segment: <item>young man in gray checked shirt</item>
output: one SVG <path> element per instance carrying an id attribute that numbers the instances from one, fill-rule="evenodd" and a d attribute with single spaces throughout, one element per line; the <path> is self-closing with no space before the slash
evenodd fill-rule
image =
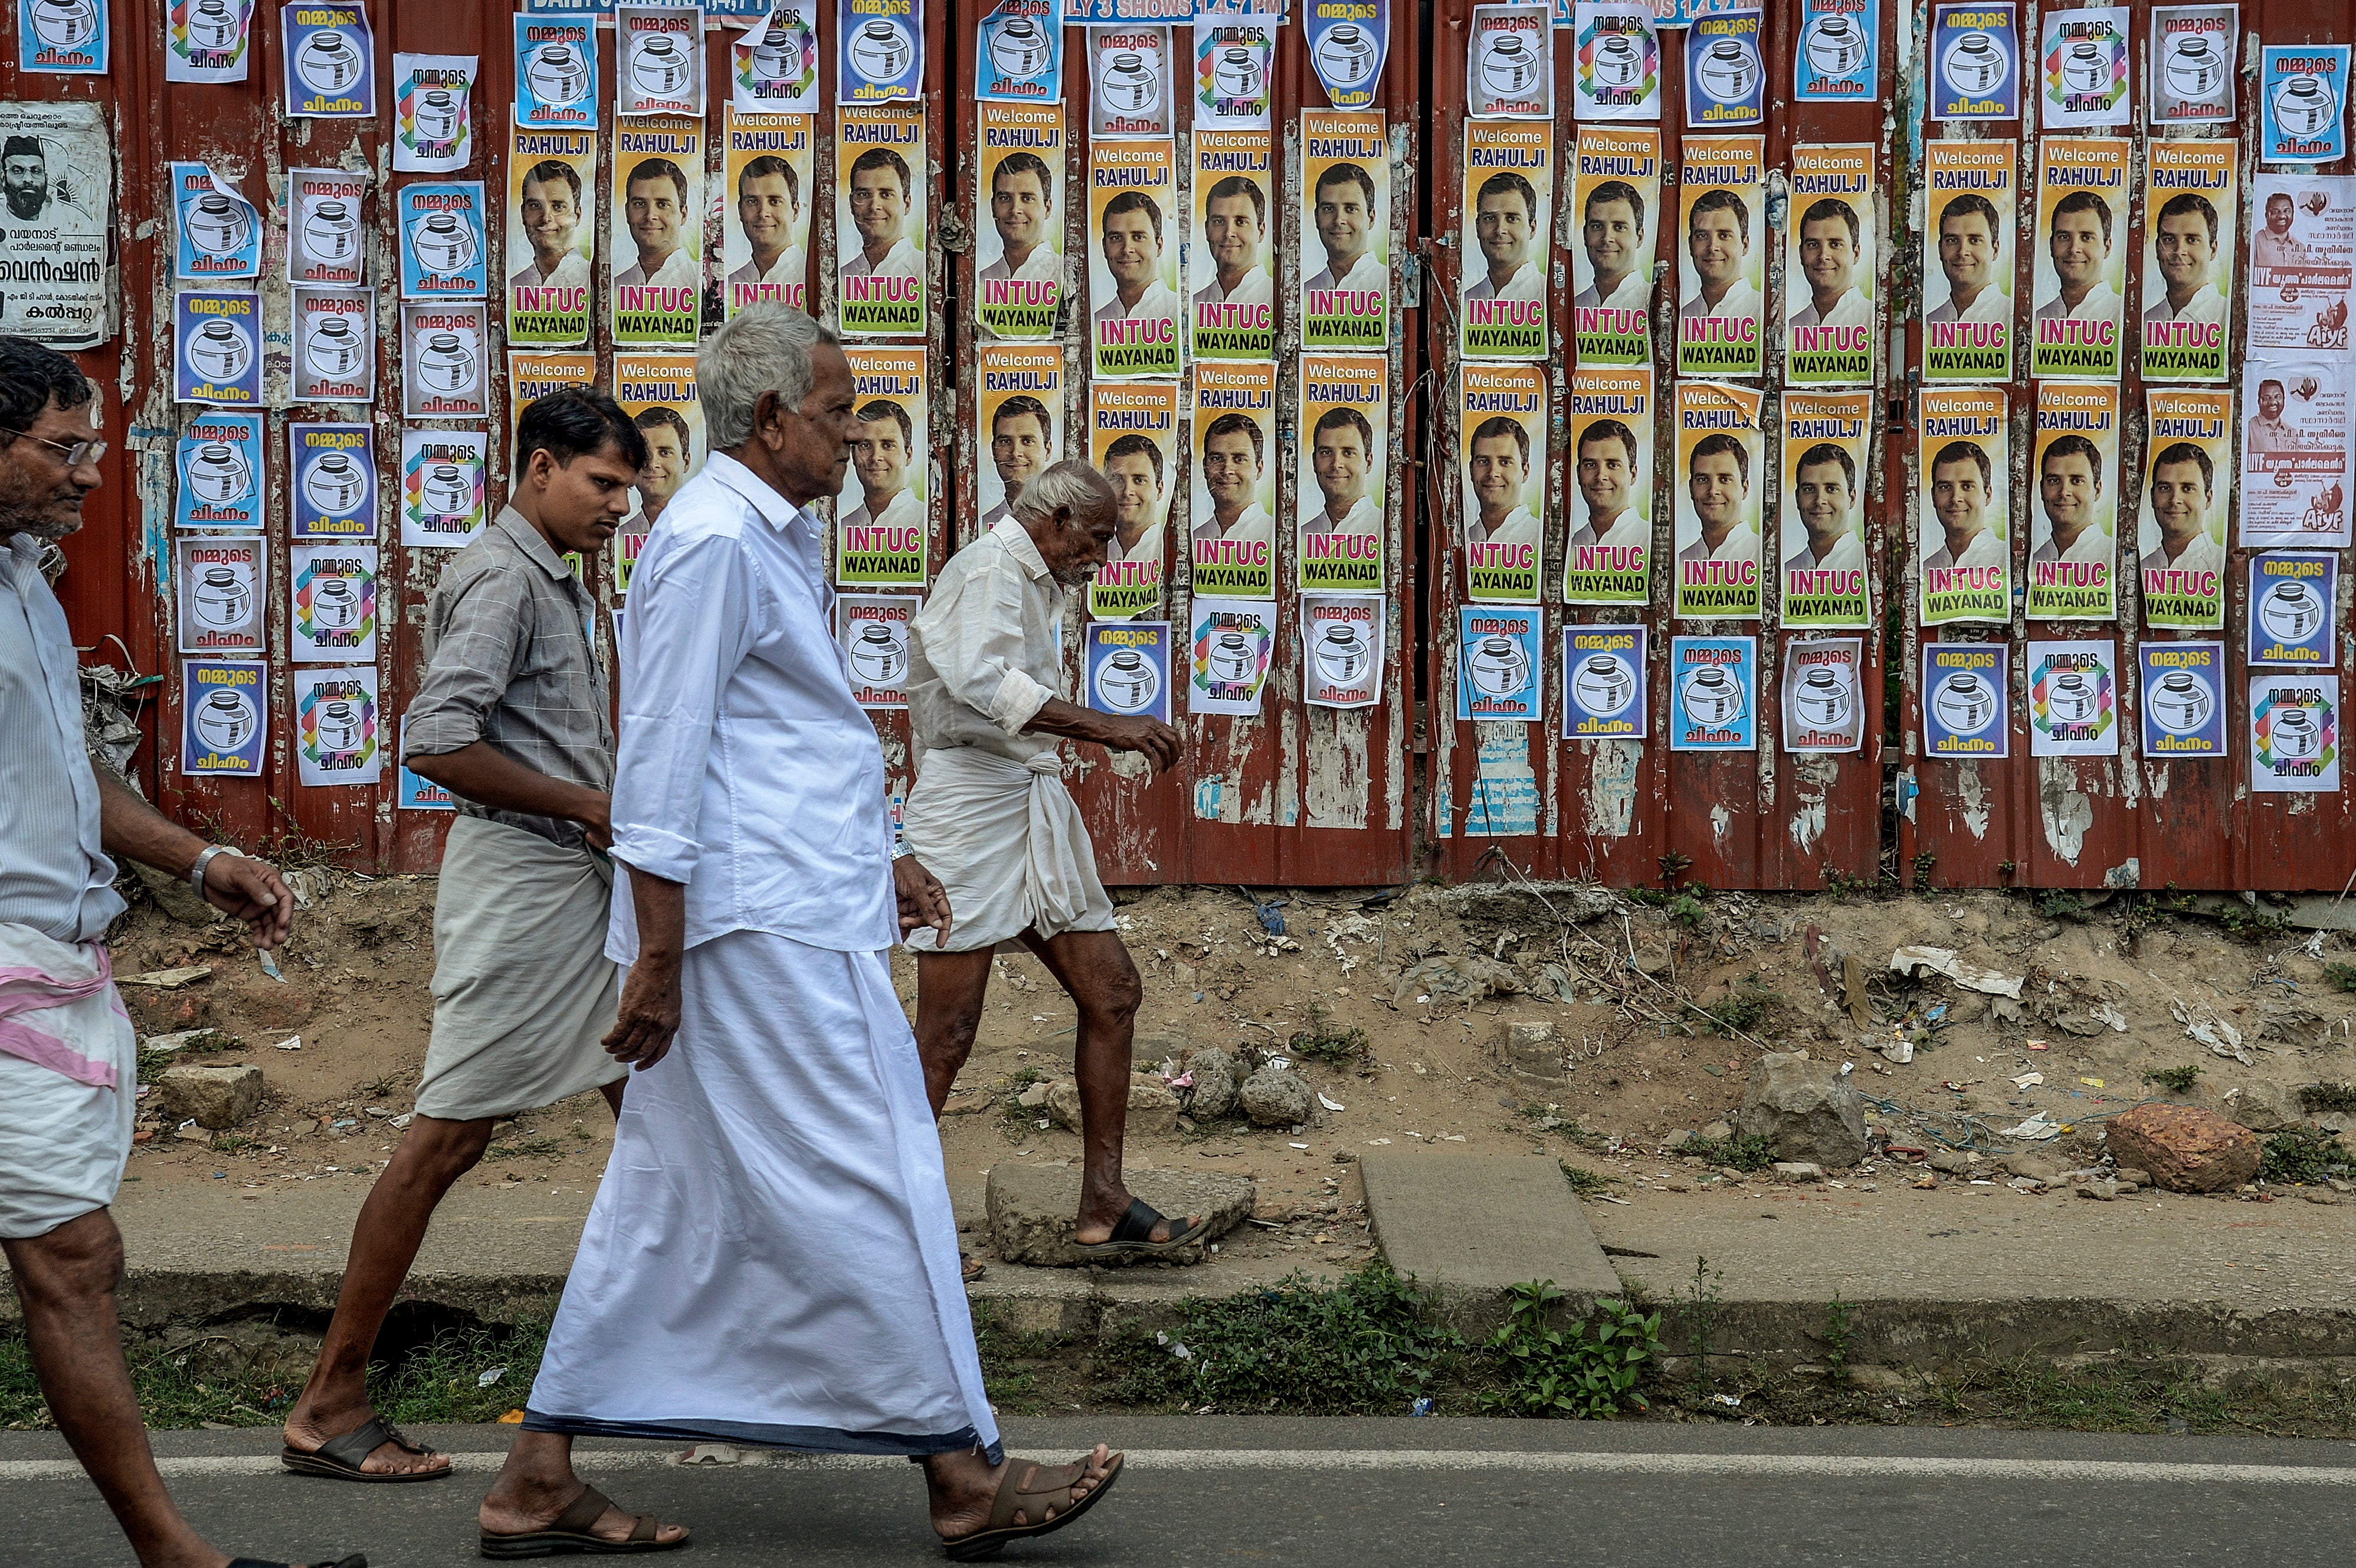
<path id="1" fill-rule="evenodd" d="M 485 1154 L 495 1122 L 599 1087 L 618 1115 L 626 1067 L 603 1050 L 618 1003 L 618 972 L 604 955 L 611 880 L 609 798 L 615 770 L 609 672 L 592 639 L 596 603 L 561 557 L 568 550 L 592 555 L 614 538 L 648 453 L 643 433 L 609 396 L 572 387 L 533 401 L 519 419 L 512 498 L 494 522 L 447 563 L 428 608 L 429 667 L 404 720 L 404 763 L 457 796 L 435 908 L 434 1021 L 412 1125 L 360 1212 L 334 1320 L 311 1378 L 284 1424 L 288 1468 L 356 1481 L 420 1480 L 449 1475 L 448 1459 L 404 1441 L 369 1405 L 363 1378 L 375 1339 L 442 1195 Z"/>

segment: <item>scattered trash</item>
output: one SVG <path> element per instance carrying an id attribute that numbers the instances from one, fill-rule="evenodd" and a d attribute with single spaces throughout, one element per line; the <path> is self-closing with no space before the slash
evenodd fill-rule
<path id="1" fill-rule="evenodd" d="M 295 1051 L 303 1049 L 302 1038 L 298 1034 L 275 1044 L 273 1049 L 288 1051 Z"/>
<path id="2" fill-rule="evenodd" d="M 505 1364 L 484 1371 L 477 1376 L 477 1389 L 487 1389 L 495 1385 L 502 1379 L 508 1370 Z"/>
<path id="3" fill-rule="evenodd" d="M 267 976 L 276 982 L 284 984 L 284 978 L 271 951 L 265 948 L 257 948 L 257 953 L 262 969 Z"/>
<path id="4" fill-rule="evenodd" d="M 2026 1088 L 2040 1084 L 2044 1082 L 2043 1073 L 2032 1072 L 2014 1078 L 2010 1080 L 2017 1088 Z"/>
<path id="5" fill-rule="evenodd" d="M 701 1444 L 691 1447 L 678 1456 L 674 1463 L 683 1467 L 712 1467 L 739 1465 L 743 1458 L 742 1450 L 730 1444 Z"/>
<path id="6" fill-rule="evenodd" d="M 1269 935 L 1283 936 L 1287 934 L 1286 923 L 1281 912 L 1285 905 L 1285 901 L 1271 900 L 1264 902 L 1254 901 L 1255 913 L 1260 925 Z"/>
<path id="7" fill-rule="evenodd" d="M 194 965 L 144 973 L 136 976 L 117 977 L 116 985 L 170 990 L 182 988 L 208 976 L 213 972 L 210 965 Z"/>
<path id="8" fill-rule="evenodd" d="M 1839 1075 L 1845 1077 L 1852 1073 L 1855 1066 L 1854 1062 L 1844 1061 L 1839 1071 Z M 1911 1061 L 1911 1046 L 1909 1051 L 1909 1058 Z"/>
<path id="9" fill-rule="evenodd" d="M 2189 1037 L 2206 1046 L 2217 1056 L 2230 1058 L 2244 1065 L 2254 1065 L 2254 1059 L 2245 1048 L 2243 1035 L 2232 1023 L 2212 1016 L 2196 1019 L 2181 1000 L 2171 1002 L 2171 1014 L 2183 1026 Z"/>
<path id="10" fill-rule="evenodd" d="M 1741 1396 L 1721 1392 L 1710 1395 L 1713 1402 L 1730 1408 L 1740 1408 L 1742 1403 Z"/>
<path id="11" fill-rule="evenodd" d="M 1278 1055 L 1271 1055 L 1265 1060 L 1264 1065 L 1281 1071 L 1290 1071 L 1293 1065 L 1291 1060 L 1288 1057 Z"/>
<path id="12" fill-rule="evenodd" d="M 2100 1078 L 2089 1077 L 2080 1077 L 2079 1083 L 2099 1089 L 2106 1087 L 2105 1081 Z"/>
<path id="13" fill-rule="evenodd" d="M 2033 1040 L 2027 1042 L 2027 1049 L 2032 1051 L 2045 1052 L 2050 1050 L 2048 1042 L 2041 1040 Z"/>
<path id="14" fill-rule="evenodd" d="M 405 1130 L 411 1124 L 414 1115 L 414 1111 L 404 1113 L 388 1119 L 388 1125 L 396 1129 Z"/>
<path id="15" fill-rule="evenodd" d="M 2107 1024 L 2116 1032 L 2126 1032 L 2128 1026 L 2126 1019 L 2114 1005 L 2107 1001 L 2104 1001 L 2090 1009 L 2094 1017 Z"/>
<path id="16" fill-rule="evenodd" d="M 1914 1058 L 1914 1041 L 1901 1038 L 1894 1038 L 1879 1044 L 1878 1048 L 1881 1055 L 1891 1063 L 1901 1065 L 1911 1064 Z M 1707 1069 L 1716 1074 L 1717 1069 Z"/>
<path id="17" fill-rule="evenodd" d="M 1316 1097 L 1320 1105 L 1331 1112 L 1341 1112 L 1345 1110 L 1345 1105 L 1333 1100 L 1322 1092 L 1318 1092 Z"/>
<path id="18" fill-rule="evenodd" d="M 1306 1142 L 1290 1142 L 1288 1147 L 1300 1150 L 1305 1150 L 1310 1147 Z"/>
<path id="19" fill-rule="evenodd" d="M 1909 945 L 1895 949 L 1890 961 L 1890 970 L 1915 977 L 1924 969 L 1945 976 L 1963 987 L 2018 1002 L 2023 977 L 2004 976 L 1996 971 L 1961 963 L 1953 949 Z"/>
<path id="20" fill-rule="evenodd" d="M 2012 1127 L 2001 1130 L 1999 1136 L 2033 1141 L 2046 1141 L 2059 1136 L 2064 1129 L 2063 1125 L 2050 1122 L 2042 1111 Z"/>
<path id="21" fill-rule="evenodd" d="M 519 1407 L 502 1413 L 498 1419 L 497 1424 L 520 1424 L 525 1416 L 525 1412 Z"/>
<path id="22" fill-rule="evenodd" d="M 1435 1408 L 1435 1400 L 1429 1395 L 1414 1400 L 1408 1413 L 1412 1417 L 1424 1417 L 1432 1415 Z"/>

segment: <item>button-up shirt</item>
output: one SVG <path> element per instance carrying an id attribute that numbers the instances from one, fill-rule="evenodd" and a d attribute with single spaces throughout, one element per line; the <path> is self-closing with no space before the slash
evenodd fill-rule
<path id="1" fill-rule="evenodd" d="M 76 655 L 62 609 L 40 571 L 41 540 L 21 531 L 0 540 L 0 923 L 27 925 L 54 940 L 73 943 L 97 940 L 126 905 L 112 887 L 116 868 L 102 848 L 99 787 L 86 750 Z"/>
<path id="2" fill-rule="evenodd" d="M 428 668 L 404 719 L 402 760 L 447 755 L 479 741 L 522 765 L 551 778 L 603 792 L 612 789 L 615 762 L 608 673 L 591 639 L 595 603 L 536 528 L 510 507 L 447 563 L 429 603 L 426 630 Z M 569 820 L 489 807 L 454 795 L 458 812 L 524 828 L 568 848 L 585 844 L 584 828 Z"/>
<path id="3" fill-rule="evenodd" d="M 919 761 L 924 751 L 971 745 L 1022 763 L 1059 744 L 1054 736 L 1021 733 L 1049 699 L 1058 696 L 1062 672 L 1060 619 L 1066 597 L 1022 522 L 1009 517 L 950 559 L 909 630 L 906 696 Z"/>
<path id="4" fill-rule="evenodd" d="M 715 452 L 663 510 L 637 563 L 621 647 L 622 728 L 612 816 L 616 859 L 626 867 L 686 885 L 686 943 L 690 946 L 743 929 L 767 933 L 819 948 L 851 952 L 882 950 L 899 940 L 883 762 L 874 725 L 856 701 L 830 622 L 834 596 L 825 579 L 821 528 L 739 462 Z M 634 962 L 638 940 L 626 877 L 617 878 L 608 955 Z"/>

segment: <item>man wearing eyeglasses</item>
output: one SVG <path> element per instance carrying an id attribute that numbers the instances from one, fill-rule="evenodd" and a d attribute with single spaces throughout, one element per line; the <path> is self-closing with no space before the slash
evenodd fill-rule
<path id="1" fill-rule="evenodd" d="M 103 934 L 125 904 L 113 889 L 116 855 L 186 878 L 209 904 L 243 922 L 257 946 L 277 946 L 288 936 L 294 901 L 273 868 L 180 828 L 91 760 L 85 749 L 76 654 L 62 610 L 41 570 L 45 549 L 80 528 L 82 501 L 102 483 L 92 386 L 68 358 L 24 338 L 0 336 L 0 961 L 9 1027 L 0 1040 L 0 1238 L 22 1307 L 27 1342 L 48 1408 L 117 1518 L 143 1564 L 218 1565 L 227 1561 L 181 1517 L 156 1472 L 123 1354 L 112 1296 L 123 1274 L 123 1243 L 109 1211 L 131 1146 L 137 1077 L 137 1035 L 114 990 Z M 366 1568 L 356 1555 L 337 1568 Z"/>

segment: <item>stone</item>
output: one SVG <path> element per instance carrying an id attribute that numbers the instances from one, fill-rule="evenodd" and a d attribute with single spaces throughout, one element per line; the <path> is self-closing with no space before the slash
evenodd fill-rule
<path id="1" fill-rule="evenodd" d="M 2149 1173 L 2138 1168 L 2122 1165 L 2116 1169 L 2115 1178 L 2123 1187 L 2131 1186 L 2138 1188 L 2147 1188 L 2153 1185 Z"/>
<path id="2" fill-rule="evenodd" d="M 2118 1195 L 2119 1189 L 2117 1182 L 2107 1179 L 2086 1182 L 2078 1186 L 2075 1190 L 2080 1198 L 2104 1201 L 2114 1200 Z"/>
<path id="3" fill-rule="evenodd" d="M 1314 1101 L 1305 1082 L 1290 1070 L 1266 1065 L 1254 1073 L 1242 1085 L 1238 1097 L 1242 1109 L 1254 1124 L 1263 1126 L 1293 1126 L 1307 1123 Z"/>
<path id="4" fill-rule="evenodd" d="M 1086 1258 L 1070 1251 L 1079 1201 L 1082 1171 L 1077 1164 L 1044 1166 L 1001 1161 L 989 1171 L 984 1208 L 993 1247 L 1002 1263 L 1037 1266 L 1073 1266 L 1111 1261 Z M 1132 1163 L 1123 1176 L 1133 1195 L 1163 1214 L 1179 1220 L 1189 1214 L 1205 1214 L 1211 1222 L 1201 1240 L 1160 1261 L 1192 1264 L 1202 1261 L 1208 1244 L 1251 1215 L 1258 1197 L 1252 1181 L 1239 1177 L 1142 1169 Z"/>
<path id="5" fill-rule="evenodd" d="M 1736 1125 L 1741 1135 L 1763 1136 L 1775 1155 L 1784 1161 L 1812 1162 L 1829 1169 L 1855 1166 L 1868 1152 L 1867 1132 L 1861 1098 L 1839 1075 L 1837 1063 L 1810 1061 L 1804 1054 L 1768 1053 L 1754 1062 Z"/>
<path id="6" fill-rule="evenodd" d="M 1713 1143 L 1723 1143 L 1735 1136 L 1732 1126 L 1723 1120 L 1712 1120 L 1700 1129 L 1700 1137 Z"/>
<path id="7" fill-rule="evenodd" d="M 2206 1109 L 2155 1103 L 2136 1106 L 2108 1124 L 2108 1142 L 2123 1165 L 2131 1160 L 2136 1169 L 2148 1172 L 2153 1185 L 2176 1192 L 2209 1192 L 2230 1189 L 2254 1179 L 2260 1167 L 2261 1152 L 2258 1137 L 2248 1129 Z"/>
<path id="8" fill-rule="evenodd" d="M 1928 1163 L 1934 1170 L 1947 1174 L 1959 1176 L 1968 1174 L 1971 1163 L 1970 1157 L 1963 1150 L 1944 1147 L 1933 1150 L 1929 1156 Z"/>
<path id="9" fill-rule="evenodd" d="M 1664 1141 L 1665 1147 L 1671 1148 L 1681 1147 L 1697 1136 L 1692 1129 L 1676 1129 L 1668 1134 Z"/>
<path id="10" fill-rule="evenodd" d="M 1775 1162 L 1771 1169 L 1776 1179 L 1786 1183 L 1814 1182 L 1823 1180 L 1826 1173 L 1822 1166 L 1808 1162 Z"/>
<path id="11" fill-rule="evenodd" d="M 1208 1119 L 1227 1115 L 1235 1108 L 1241 1075 L 1236 1058 L 1219 1048 L 1205 1048 L 1195 1051 L 1184 1060 L 1187 1072 L 1192 1074 L 1193 1085 L 1187 1099 L 1188 1109 L 1196 1118 Z"/>
<path id="12" fill-rule="evenodd" d="M 158 1087 L 165 1115 L 175 1123 L 193 1119 L 202 1127 L 218 1131 L 239 1126 L 259 1111 L 264 1094 L 264 1074 L 257 1065 L 179 1065 L 166 1070 Z"/>
<path id="13" fill-rule="evenodd" d="M 2029 1178 L 2051 1184 L 2062 1176 L 2063 1170 L 2058 1161 L 2043 1155 L 2024 1150 L 2005 1155 L 2001 1162 L 2005 1170 L 2012 1176 Z"/>
<path id="14" fill-rule="evenodd" d="M 2266 1083 L 2248 1083 L 2231 1093 L 2226 1101 L 2226 1112 L 2233 1121 L 2254 1132 L 2261 1134 L 2276 1133 L 2304 1119 L 2303 1108 L 2295 1090 Z"/>
<path id="15" fill-rule="evenodd" d="M 2121 1179 L 2114 1182 L 2117 1196 L 2131 1196 L 2142 1189 L 2139 1184 L 2132 1181 Z"/>
<path id="16" fill-rule="evenodd" d="M 1034 1083 L 1023 1090 L 1017 1096 L 1017 1105 L 1028 1109 L 1035 1109 L 1044 1106 L 1048 1103 L 1052 1085 L 1042 1083 Z"/>
<path id="17" fill-rule="evenodd" d="M 1124 1127 L 1130 1135 L 1166 1136 L 1175 1132 L 1180 1108 L 1178 1096 L 1156 1082 L 1131 1081 Z M 1083 1118 L 1079 1089 L 1075 1080 L 1059 1080 L 1048 1085 L 1044 1106 L 1051 1120 L 1075 1133 L 1083 1131 Z"/>
<path id="18" fill-rule="evenodd" d="M 1569 1082 L 1562 1047 L 1552 1024 L 1542 1021 L 1506 1020 L 1501 1024 L 1489 1050 L 1492 1059 L 1524 1082 L 1545 1086 L 1562 1086 Z"/>

